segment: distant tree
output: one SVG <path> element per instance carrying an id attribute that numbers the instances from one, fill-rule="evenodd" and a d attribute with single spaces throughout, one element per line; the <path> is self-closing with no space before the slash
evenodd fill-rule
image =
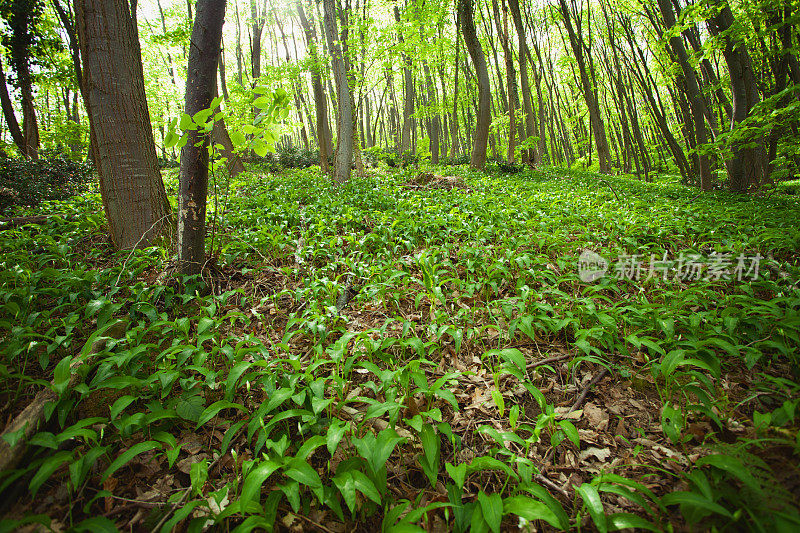
<path id="1" fill-rule="evenodd" d="M 26 157 L 37 158 L 40 144 L 38 123 L 34 103 L 34 76 L 31 68 L 39 51 L 48 44 L 38 27 L 43 15 L 44 3 L 40 0 L 0 0 L 0 16 L 6 21 L 7 29 L 2 34 L 2 43 L 8 53 L 13 79 L 9 80 L 20 91 L 20 105 L 24 119 L 20 130 L 18 124 L 15 132 L 14 127 L 18 123 L 12 109 L 4 103 L 3 110 L 7 122 L 12 129 L 12 136 L 20 151 Z M 0 92 L 8 91 L 5 87 Z M 5 78 L 1 71 L 0 77 Z M 18 131 L 21 135 L 15 135 Z"/>
<path id="2" fill-rule="evenodd" d="M 205 252 L 205 230 L 209 156 L 208 147 L 210 134 L 198 128 L 188 131 L 187 141 L 181 152 L 178 225 L 178 255 L 179 271 L 183 274 L 198 274 L 203 266 Z M 191 117 L 199 112 L 210 108 L 216 89 L 216 76 L 221 47 L 222 29 L 226 4 L 226 0 L 198 0 L 196 4 L 189 56 L 185 98 L 185 113 Z"/>
<path id="3" fill-rule="evenodd" d="M 90 123 L 90 142 L 94 160 L 100 179 L 100 190 L 112 240 L 118 248 L 129 249 L 149 243 L 171 226 L 171 211 L 159 169 L 145 93 L 142 63 L 135 12 L 135 0 L 75 0 L 76 25 L 83 65 L 83 84 L 85 104 Z"/>
<path id="4" fill-rule="evenodd" d="M 591 35 L 584 39 L 580 13 L 574 1 L 569 8 L 565 0 L 559 0 L 559 6 L 569 38 L 570 45 L 577 63 L 580 76 L 581 87 L 586 105 L 588 109 L 591 129 L 594 136 L 600 171 L 604 173 L 610 172 L 610 162 L 611 156 L 604 123 L 602 117 L 597 92 L 597 88 L 593 82 L 594 76 L 592 59 L 589 54 L 590 46 L 586 44 L 591 42 Z M 586 16 L 590 16 L 590 10 Z"/>

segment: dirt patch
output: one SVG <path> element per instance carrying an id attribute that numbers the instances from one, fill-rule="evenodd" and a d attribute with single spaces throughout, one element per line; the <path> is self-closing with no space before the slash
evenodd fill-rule
<path id="1" fill-rule="evenodd" d="M 404 187 L 412 189 L 441 189 L 448 190 L 459 189 L 469 193 L 473 190 L 465 184 L 462 178 L 455 176 L 442 176 L 427 172 L 421 172 L 407 183 Z"/>

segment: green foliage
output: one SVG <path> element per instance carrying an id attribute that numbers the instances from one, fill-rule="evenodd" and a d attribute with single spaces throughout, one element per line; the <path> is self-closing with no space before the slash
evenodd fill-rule
<path id="1" fill-rule="evenodd" d="M 0 479 L 2 494 L 19 486 L 40 498 L 63 483 L 70 498 L 82 502 L 68 519 L 76 530 L 97 528 L 105 497 L 120 496 L 111 485 L 149 472 L 179 480 L 164 530 L 181 522 L 243 530 L 272 527 L 277 517 L 320 511 L 328 521 L 367 523 L 386 530 L 419 530 L 435 517 L 454 531 L 499 531 L 518 526 L 658 530 L 668 521 L 768 529 L 791 523 L 798 515 L 790 498 L 766 482 L 770 469 L 758 455 L 768 441 L 797 451 L 796 382 L 772 369 L 796 367 L 798 338 L 798 206 L 792 197 L 741 199 L 719 192 L 696 198 L 695 192 L 675 184 L 647 184 L 597 175 L 552 171 L 485 174 L 450 167 L 471 189 L 405 188 L 411 169 L 354 180 L 335 188 L 312 168 L 283 175 L 243 174 L 215 199 L 230 205 L 220 218 L 218 272 L 163 285 L 154 281 L 169 259 L 166 251 L 153 247 L 118 256 L 103 243 L 99 196 L 92 194 L 45 206 L 57 215 L 40 227 L 9 229 L 0 234 L 4 251 L 0 273 L 0 381 L 15 406 L 52 381 L 59 398 L 48 408 L 51 424 L 32 437 L 31 461 Z M 662 408 L 648 434 L 677 457 L 691 445 L 704 452 L 674 475 L 645 465 L 634 480 L 619 464 L 603 463 L 566 497 L 540 483 L 538 453 L 579 453 L 591 447 L 584 424 L 566 417 L 552 394 L 540 389 L 543 377 L 575 375 L 603 364 L 616 384 L 626 378 Z M 578 279 L 578 255 L 587 247 L 603 255 L 725 251 L 772 254 L 758 281 L 603 278 L 590 285 Z M 459 421 L 469 412 L 462 384 L 479 383 L 481 406 L 492 414 L 466 431 Z M 537 346 L 556 346 L 572 357 L 568 367 L 529 367 Z M 754 397 L 734 400 L 723 383 L 734 372 L 747 372 L 758 386 Z M 752 401 L 752 438 L 725 445 L 729 429 Z M 701 422 L 710 428 L 702 443 L 692 443 L 691 425 Z M 398 476 L 419 495 L 438 493 L 436 501 L 397 491 Z M 67 388 L 75 359 L 86 361 Z M 353 291 L 347 307 L 338 306 L 343 291 Z M 204 128 L 210 116 L 183 124 Z M 469 365 L 467 370 L 452 368 L 454 357 Z"/>
<path id="2" fill-rule="evenodd" d="M 10 211 L 13 206 L 35 206 L 46 200 L 62 200 L 86 190 L 93 175 L 92 167 L 85 163 L 75 161 L 65 155 L 57 153 L 51 154 L 44 153 L 36 160 L 0 156 L 0 214 Z"/>

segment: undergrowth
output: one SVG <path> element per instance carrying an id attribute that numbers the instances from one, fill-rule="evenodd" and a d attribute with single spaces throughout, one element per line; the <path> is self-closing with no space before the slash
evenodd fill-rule
<path id="1" fill-rule="evenodd" d="M 301 529 L 373 531 L 567 529 L 584 526 L 604 531 L 630 527 L 656 531 L 687 526 L 790 531 L 800 527 L 797 460 L 800 321 L 800 212 L 793 198 L 760 199 L 560 170 L 483 174 L 450 167 L 465 187 L 411 187 L 413 168 L 361 177 L 335 189 L 312 168 L 277 176 L 243 174 L 218 201 L 209 238 L 214 258 L 203 276 L 174 281 L 171 252 L 156 248 L 116 254 L 107 243 L 99 195 L 43 203 L 35 212 L 51 215 L 46 223 L 0 231 L 0 389 L 5 421 L 19 414 L 38 391 L 50 388 L 57 394 L 23 461 L 0 478 L 6 531 L 31 523 L 75 531 L 203 529 L 216 524 L 236 531 Z M 589 250 L 610 262 L 607 274 L 590 283 L 580 280 L 579 257 Z M 710 269 L 723 256 L 734 270 L 738 258 L 760 257 L 759 268 L 716 277 Z M 615 266 L 635 256 L 643 270 L 636 280 Z M 681 275 L 684 258 L 693 258 L 698 277 Z M 23 434 L 4 433 L 5 444 L 16 446 Z M 657 259 L 662 269 L 652 275 L 643 266 Z"/>

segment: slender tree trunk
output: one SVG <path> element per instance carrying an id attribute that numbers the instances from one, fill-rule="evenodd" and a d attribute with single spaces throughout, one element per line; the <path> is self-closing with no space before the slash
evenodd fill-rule
<path id="1" fill-rule="evenodd" d="M 412 118 L 414 111 L 414 91 L 413 80 L 411 70 L 412 63 L 410 58 L 404 51 L 400 51 L 403 64 L 403 86 L 404 90 L 403 95 L 404 100 L 401 139 L 401 151 L 404 153 L 411 150 Z M 404 44 L 404 38 L 402 34 L 401 21 L 399 10 L 396 4 L 393 9 L 395 20 L 398 26 L 398 31 L 397 38 L 401 49 Z"/>
<path id="2" fill-rule="evenodd" d="M 112 239 L 117 248 L 127 249 L 146 245 L 171 226 L 171 212 L 159 171 L 156 152 L 145 93 L 142 63 L 135 17 L 127 0 L 76 0 L 75 5 L 77 31 L 84 63 L 83 67 L 86 107 L 90 122 L 90 132 L 93 157 L 100 179 L 100 190 Z"/>
<path id="3" fill-rule="evenodd" d="M 329 158 L 332 153 L 331 134 L 328 116 L 327 101 L 323 86 L 320 72 L 321 68 L 317 45 L 317 38 L 314 24 L 309 22 L 302 4 L 304 0 L 297 0 L 298 13 L 305 35 L 310 57 L 313 62 L 311 69 L 311 81 L 315 105 L 317 136 L 320 155 L 320 167 L 323 173 L 329 173 Z"/>
<path id="4" fill-rule="evenodd" d="M 508 4 L 517 34 L 518 38 L 518 42 L 520 71 L 520 82 L 524 115 L 525 133 L 527 139 L 535 135 L 535 119 L 531 99 L 531 92 L 526 59 L 530 56 L 527 43 L 526 34 L 521 15 L 518 0 L 508 0 Z M 535 157 L 533 148 L 522 151 L 522 163 L 529 163 L 533 161 Z"/>
<path id="5" fill-rule="evenodd" d="M 208 151 L 209 135 L 197 130 L 189 130 L 187 144 L 182 148 L 179 189 L 178 239 L 178 267 L 181 274 L 188 275 L 200 273 L 205 260 L 205 232 L 208 179 Z M 215 91 L 217 70 L 226 0 L 197 0 L 188 63 L 185 102 L 185 112 L 191 116 L 210 107 Z"/>
<path id="6" fill-rule="evenodd" d="M 701 150 L 708 142 L 708 135 L 705 121 L 704 102 L 700 90 L 696 72 L 690 63 L 682 38 L 679 33 L 669 39 L 670 45 L 675 54 L 683 73 L 686 84 L 686 88 L 694 124 L 695 136 L 697 147 Z M 712 179 L 709 157 L 703 153 L 698 154 L 701 190 L 707 191 L 711 189 Z M 677 24 L 670 0 L 657 0 L 667 29 L 668 31 Z"/>
<path id="7" fill-rule="evenodd" d="M 2 69 L 2 62 L 0 62 L 0 104 L 1 102 L 4 117 L 13 141 L 22 155 L 26 156 L 26 146 L 25 139 L 17 119 L 8 91 L 5 75 Z"/>
<path id="8" fill-rule="evenodd" d="M 451 137 L 450 158 L 454 160 L 458 153 L 458 114 L 457 110 L 458 106 L 459 74 L 459 49 L 461 40 L 457 31 L 456 38 L 454 69 L 454 81 L 453 108 L 451 122 Z M 456 24 L 457 30 L 460 26 L 460 11 L 458 11 L 456 18 Z"/>
<path id="9" fill-rule="evenodd" d="M 338 113 L 337 118 L 337 149 L 335 161 L 334 178 L 338 184 L 350 180 L 353 153 L 353 102 L 351 97 L 344 55 L 340 43 L 341 37 L 339 33 L 336 14 L 336 8 L 334 0 L 324 0 L 323 4 L 324 10 L 324 24 L 329 51 L 331 52 L 334 74 L 337 90 Z"/>
<path id="10" fill-rule="evenodd" d="M 483 170 L 486 162 L 486 152 L 491 120 L 490 110 L 491 102 L 491 91 L 486 59 L 477 36 L 473 15 L 473 9 L 472 0 L 458 0 L 458 6 L 461 23 L 461 30 L 466 47 L 471 57 L 478 83 L 478 98 L 476 126 L 470 164 L 473 169 Z"/>
<path id="11" fill-rule="evenodd" d="M 606 173 L 610 172 L 610 153 L 604 125 L 601 115 L 596 90 L 591 81 L 587 67 L 587 60 L 591 62 L 591 57 L 585 57 L 585 46 L 579 21 L 573 26 L 573 16 L 570 11 L 565 0 L 559 0 L 559 5 L 568 34 L 571 47 L 575 56 L 579 69 L 581 85 L 589 114 L 591 128 L 593 133 L 601 172 Z"/>

